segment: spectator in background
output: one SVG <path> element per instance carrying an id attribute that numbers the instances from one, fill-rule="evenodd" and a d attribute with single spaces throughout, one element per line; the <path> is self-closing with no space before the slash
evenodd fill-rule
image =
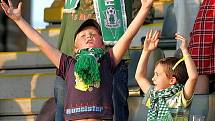
<path id="1" fill-rule="evenodd" d="M 201 0 L 174 0 L 174 10 L 176 18 L 177 26 L 177 33 L 178 33 L 185 37 L 189 42 L 190 38 L 190 33 L 192 30 L 193 25 L 198 11 L 201 3 Z M 180 46 L 180 43 L 182 42 L 178 41 L 177 42 L 177 50 Z"/>
<path id="2" fill-rule="evenodd" d="M 215 0 L 204 0 L 201 6 L 197 16 L 194 24 L 193 29 L 190 35 L 191 38 L 189 46 L 189 50 L 192 57 L 197 67 L 197 68 L 199 75 L 196 91 L 197 94 L 208 94 L 209 92 L 209 76 L 215 74 L 215 32 L 214 34 L 215 28 Z"/>

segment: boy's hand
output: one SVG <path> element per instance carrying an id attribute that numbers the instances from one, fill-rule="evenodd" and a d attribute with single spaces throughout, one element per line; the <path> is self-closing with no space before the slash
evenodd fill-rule
<path id="1" fill-rule="evenodd" d="M 3 1 L 5 0 L 1 0 L 1 6 L 5 13 L 8 17 L 15 21 L 20 19 L 21 17 L 21 7 L 22 3 L 21 2 L 19 3 L 17 8 L 14 9 L 13 5 L 11 1 L 12 0 L 8 0 L 8 4 L 10 5 L 8 5 Z"/>
<path id="2" fill-rule="evenodd" d="M 151 8 L 153 1 L 154 0 L 141 0 L 142 7 L 147 8 Z"/>
<path id="3" fill-rule="evenodd" d="M 187 45 L 188 47 L 187 42 L 187 40 L 182 36 L 180 34 L 176 33 L 175 36 L 176 41 L 177 40 L 181 40 L 181 42 L 180 49 L 183 50 L 187 50 Z"/>
<path id="4" fill-rule="evenodd" d="M 153 31 L 152 30 L 149 32 L 147 32 L 146 37 L 144 43 L 144 49 L 143 47 L 144 51 L 151 51 L 157 48 L 157 47 L 159 40 L 158 38 L 160 34 L 160 32 L 156 30 L 153 34 Z"/>

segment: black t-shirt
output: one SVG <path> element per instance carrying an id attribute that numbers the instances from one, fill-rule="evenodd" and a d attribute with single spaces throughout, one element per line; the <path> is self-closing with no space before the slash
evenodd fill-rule
<path id="1" fill-rule="evenodd" d="M 65 120 L 70 120 L 87 119 L 91 118 L 98 119 L 112 119 L 113 114 L 112 93 L 112 89 L 113 73 L 115 66 L 113 59 L 112 53 L 112 49 L 111 49 L 101 58 L 100 65 L 101 63 L 100 69 L 100 73 L 101 81 L 100 86 L 99 88 L 95 88 L 94 87 L 92 91 L 81 91 L 75 88 L 75 81 L 76 79 L 74 73 L 74 65 L 76 61 L 73 57 L 62 54 L 60 62 L 60 66 L 57 75 L 61 77 L 65 80 L 67 81 L 67 94 L 65 98 L 65 103 L 64 110 Z"/>

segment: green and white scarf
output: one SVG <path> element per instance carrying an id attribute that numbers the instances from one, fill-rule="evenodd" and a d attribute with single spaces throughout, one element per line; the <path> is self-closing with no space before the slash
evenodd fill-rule
<path id="1" fill-rule="evenodd" d="M 125 7 L 125 0 L 93 0 L 95 13 L 96 14 L 96 18 L 101 27 L 103 38 L 105 45 L 114 45 L 120 38 L 123 34 L 127 28 L 127 19 Z"/>
<path id="2" fill-rule="evenodd" d="M 169 88 L 159 91 L 151 90 L 151 94 L 150 96 L 151 102 L 150 109 L 148 111 L 147 121 L 172 121 L 173 119 L 171 115 L 171 113 L 166 103 L 167 98 L 168 99 L 177 93 L 182 90 L 183 86 L 184 85 L 178 84 L 174 84 L 176 85 L 173 85 Z"/>
<path id="3" fill-rule="evenodd" d="M 76 7 L 77 7 L 80 0 L 65 0 L 64 8 L 64 12 L 67 13 L 72 13 L 72 11 L 74 11 Z"/>
<path id="4" fill-rule="evenodd" d="M 104 54 L 104 53 L 103 49 L 99 48 L 85 48 L 87 49 L 82 49 L 77 52 L 76 54 L 76 58 L 77 62 L 75 63 L 74 72 L 76 79 L 76 83 L 75 88 L 82 91 L 88 91 L 86 90 L 92 91 L 92 87 L 100 88 L 100 83 L 101 79 L 100 78 L 100 74 L 99 70 L 100 64 L 98 61 Z"/>

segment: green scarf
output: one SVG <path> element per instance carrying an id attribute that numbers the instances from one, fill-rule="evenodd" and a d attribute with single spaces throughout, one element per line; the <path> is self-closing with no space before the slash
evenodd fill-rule
<path id="1" fill-rule="evenodd" d="M 89 87 L 96 87 L 96 88 L 100 87 L 100 73 L 99 71 L 100 63 L 98 63 L 98 61 L 104 54 L 104 53 L 103 49 L 99 48 L 85 48 L 87 49 L 82 49 L 77 52 L 76 54 L 76 58 L 77 62 L 76 61 L 74 69 L 76 78 L 76 84 L 75 88 L 80 90 L 83 91 L 87 91 L 87 90 L 91 91 L 93 89 Z"/>
<path id="2" fill-rule="evenodd" d="M 150 109 L 148 111 L 147 121 L 172 121 L 173 119 L 171 115 L 171 113 L 167 105 L 166 104 L 166 100 L 168 99 L 177 93 L 182 90 L 183 86 L 184 85 L 179 84 L 175 84 L 168 88 L 160 91 L 151 90 L 151 94 L 150 96 L 151 102 Z"/>

